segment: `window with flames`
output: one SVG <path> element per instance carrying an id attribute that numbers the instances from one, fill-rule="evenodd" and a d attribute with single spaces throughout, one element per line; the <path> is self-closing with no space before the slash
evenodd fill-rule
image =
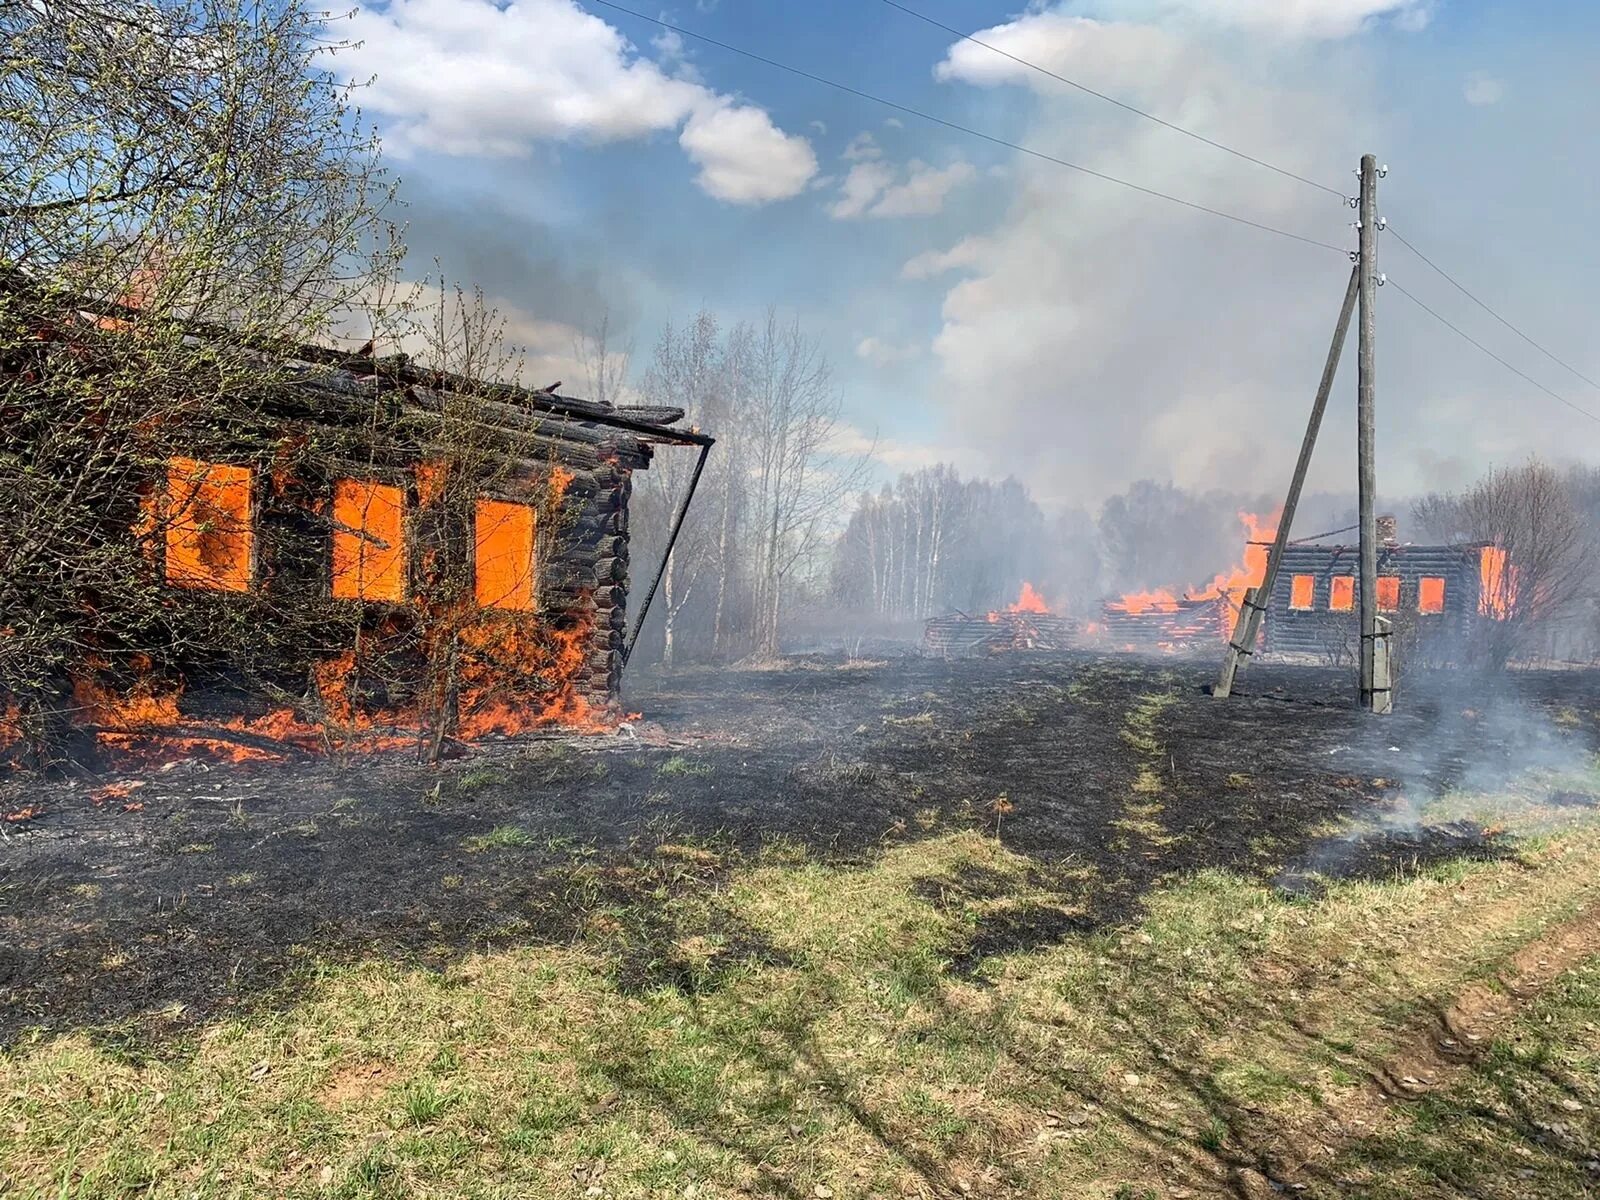
<path id="1" fill-rule="evenodd" d="M 181 588 L 235 592 L 248 592 L 254 576 L 255 539 L 253 525 L 253 472 L 249 468 L 174 456 L 169 462 L 161 518 L 163 522 L 164 573 L 168 583 Z"/>
<path id="2" fill-rule="evenodd" d="M 536 512 L 530 505 L 480 497 L 475 506 L 475 560 L 474 583 L 477 603 L 482 607 L 516 611 L 528 611 L 536 608 Z"/>
<path id="3" fill-rule="evenodd" d="M 405 539 L 405 494 L 401 488 L 368 480 L 339 479 L 334 486 L 331 593 L 336 598 L 389 602 L 404 601 L 407 593 L 407 561 Z"/>
<path id="4" fill-rule="evenodd" d="M 159 520 L 165 579 L 176 587 L 240 593 L 250 591 L 255 579 L 257 545 L 254 524 L 254 472 L 248 467 L 176 457 L 171 458 L 160 502 L 147 504 L 144 528 L 154 531 Z M 340 478 L 333 485 L 330 594 L 339 599 L 394 603 L 408 599 L 407 499 L 404 487 L 369 479 Z M 476 500 L 473 513 L 473 589 L 479 607 L 530 612 L 537 607 L 537 512 L 528 504 L 484 497 Z"/>

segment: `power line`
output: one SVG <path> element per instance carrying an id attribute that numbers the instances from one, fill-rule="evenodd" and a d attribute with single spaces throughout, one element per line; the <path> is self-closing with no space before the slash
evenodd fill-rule
<path id="1" fill-rule="evenodd" d="M 1408 250 L 1474 303 L 1503 325 L 1554 362 L 1582 381 L 1600 391 L 1600 384 L 1550 351 L 1498 313 L 1451 276 L 1396 231 L 1391 224 L 1387 226 L 1387 232 L 1391 234 Z"/>
<path id="2" fill-rule="evenodd" d="M 1479 342 L 1400 285 L 1391 277 L 1386 280 L 1388 287 L 1394 288 L 1409 300 L 1449 329 L 1523 380 L 1574 411 L 1600 424 L 1600 415 L 1578 405 L 1528 375 L 1502 357 Z"/>
<path id="3" fill-rule="evenodd" d="M 1173 131 L 1290 179 L 1346 200 L 1348 193 L 1321 183 L 1183 127 L 1012 53 L 916 10 L 895 0 L 882 0 L 889 6 L 926 23 L 1078 90 Z"/>
<path id="4" fill-rule="evenodd" d="M 590 4 L 614 10 L 688 38 L 694 39 L 774 68 L 963 134 L 1127 188 L 1136 192 L 1298 242 L 1343 254 L 1347 251 L 1338 246 L 1166 193 L 1102 172 L 896 102 L 679 26 L 609 0 L 585 0 Z"/>

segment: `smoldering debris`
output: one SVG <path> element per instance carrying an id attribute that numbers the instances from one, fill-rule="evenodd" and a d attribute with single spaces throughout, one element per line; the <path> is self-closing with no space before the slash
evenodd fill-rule
<path id="1" fill-rule="evenodd" d="M 1440 671 L 1411 677 L 1405 703 L 1393 717 L 1369 723 L 1357 737 L 1329 748 L 1332 761 L 1346 757 L 1377 773 L 1383 800 L 1352 826 L 1313 845 L 1275 881 L 1277 888 L 1296 894 L 1312 894 L 1332 880 L 1413 874 L 1452 859 L 1495 860 L 1516 854 L 1511 830 L 1533 829 L 1600 805 L 1600 798 L 1582 782 L 1597 778 L 1594 732 L 1583 720 L 1582 682 L 1570 673 Z M 1569 691 L 1575 704 L 1562 703 Z"/>
<path id="2" fill-rule="evenodd" d="M 1515 845 L 1503 830 L 1488 828 L 1477 822 L 1461 820 L 1439 825 L 1422 825 L 1406 828 L 1373 828 L 1354 831 L 1314 848 L 1309 863 L 1281 874 L 1272 883 L 1276 890 L 1295 897 L 1316 898 L 1334 882 L 1358 879 L 1381 880 L 1404 879 L 1453 861 L 1497 861 L 1516 857 Z"/>

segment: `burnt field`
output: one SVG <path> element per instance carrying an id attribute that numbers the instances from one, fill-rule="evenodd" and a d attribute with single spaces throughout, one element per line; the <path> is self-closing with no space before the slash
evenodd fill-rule
<path id="1" fill-rule="evenodd" d="M 435 769 L 390 756 L 343 765 L 318 761 L 247 767 L 184 762 L 118 780 L 11 782 L 5 805 L 37 814 L 5 825 L 0 903 L 0 1041 L 32 1029 L 105 1028 L 150 1014 L 140 1033 L 175 1031 L 227 1009 L 289 999 L 313 965 L 378 957 L 443 968 L 474 951 L 578 941 L 601 945 L 618 988 L 703 987 L 726 965 L 781 961 L 782 953 L 728 916 L 711 962 L 685 960 L 669 902 L 686 891 L 713 890 L 734 866 L 799 856 L 816 862 L 861 862 L 896 844 L 974 828 L 1024 857 L 1050 904 L 1006 908 L 945 949 L 954 970 L 970 975 L 989 957 L 1130 921 L 1152 887 L 1212 867 L 1303 893 L 1327 878 L 1391 878 L 1452 858 L 1509 856 L 1515 840 L 1481 820 L 1425 820 L 1424 807 L 1456 789 L 1489 790 L 1532 768 L 1580 760 L 1600 743 L 1600 680 L 1590 673 L 1521 674 L 1491 690 L 1469 677 L 1416 682 L 1392 719 L 1365 718 L 1347 701 L 1348 673 L 1258 664 L 1230 702 L 1205 695 L 1214 662 L 1020 655 L 962 661 L 796 659 L 780 669 L 687 673 L 637 682 L 627 701 L 646 718 L 618 736 L 491 746 Z M 1524 802 L 1569 812 L 1596 804 L 1589 792 L 1536 784 Z M 977 877 L 939 886 L 981 896 L 986 881 Z"/>

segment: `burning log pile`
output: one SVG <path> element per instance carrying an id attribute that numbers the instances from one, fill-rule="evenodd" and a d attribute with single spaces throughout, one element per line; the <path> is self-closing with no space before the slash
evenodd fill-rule
<path id="1" fill-rule="evenodd" d="M 957 611 L 930 619 L 924 625 L 924 647 L 929 653 L 947 657 L 986 653 L 1064 650 L 1074 645 L 1079 629 L 1078 623 L 1071 618 L 1050 612 L 1043 599 L 1031 584 L 1025 583 L 1018 601 L 1003 609 L 976 615 Z"/>
<path id="2" fill-rule="evenodd" d="M 1261 583 L 1265 575 L 1269 545 L 1276 532 L 1276 518 L 1264 520 L 1251 512 L 1238 513 L 1247 536 L 1241 564 L 1228 571 L 1217 574 L 1208 585 L 1181 594 L 1165 588 L 1130 593 L 1103 603 L 1101 620 L 1094 626 L 1111 644 L 1140 649 L 1179 650 L 1226 641 L 1247 590 Z"/>
<path id="3" fill-rule="evenodd" d="M 1105 603 L 1098 627 L 1105 638 L 1115 645 L 1147 649 L 1175 650 L 1210 645 L 1226 635 L 1234 610 L 1225 596 L 1166 598 L 1145 605 L 1129 604 L 1130 598 Z"/>

